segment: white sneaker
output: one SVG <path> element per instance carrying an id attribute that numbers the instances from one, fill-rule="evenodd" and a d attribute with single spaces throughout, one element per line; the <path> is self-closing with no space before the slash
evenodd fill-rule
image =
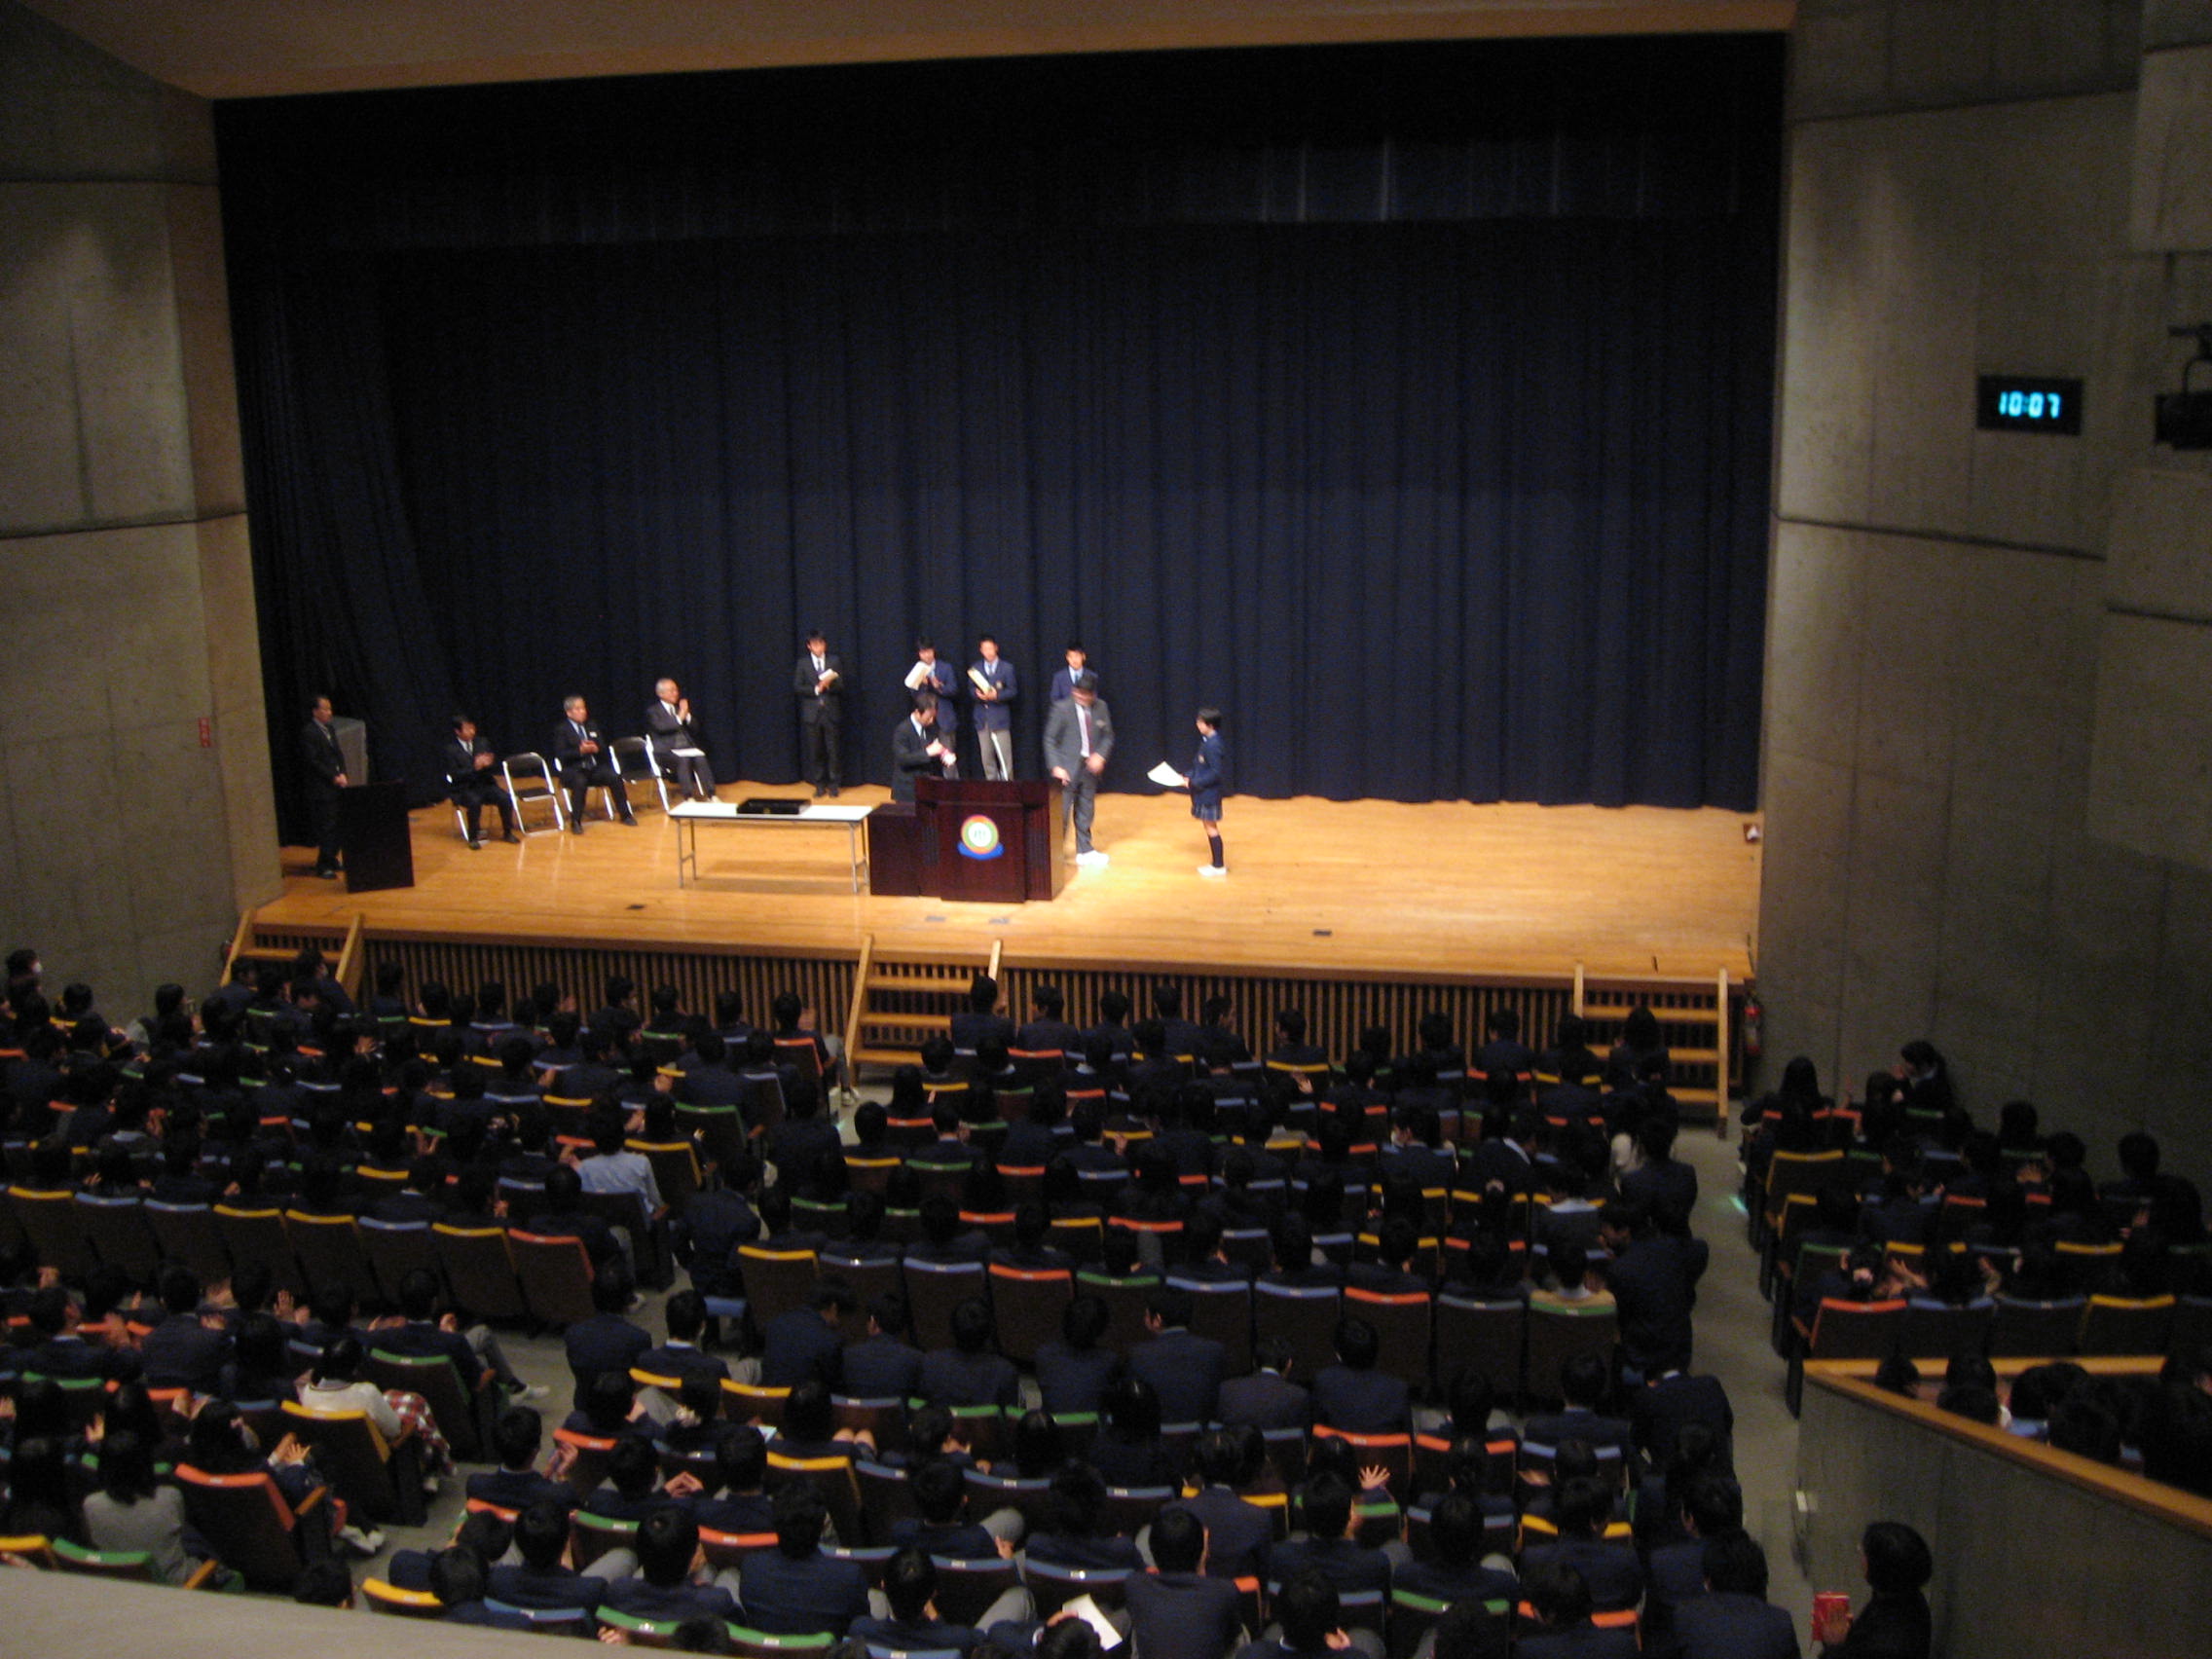
<path id="1" fill-rule="evenodd" d="M 336 1538 L 364 1558 L 374 1556 L 384 1548 L 386 1541 L 385 1532 L 375 1528 L 364 1530 L 352 1525 L 348 1525 L 337 1530 Z"/>
<path id="2" fill-rule="evenodd" d="M 1228 872 L 1225 866 L 1218 866 L 1210 865 L 1197 866 L 1197 873 L 1202 877 L 1217 878 L 1225 878 Z"/>
<path id="3" fill-rule="evenodd" d="M 1075 862 L 1080 865 L 1094 866 L 1105 866 L 1111 861 L 1109 855 L 1101 850 L 1094 849 L 1077 854 Z"/>

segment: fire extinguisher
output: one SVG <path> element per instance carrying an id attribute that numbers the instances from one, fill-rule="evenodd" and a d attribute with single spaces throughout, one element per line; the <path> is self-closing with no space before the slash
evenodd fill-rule
<path id="1" fill-rule="evenodd" d="M 1749 1058 L 1760 1057 L 1763 1046 L 1763 1011 L 1758 998 L 1754 995 L 1747 998 L 1742 1010 L 1742 1051 Z"/>

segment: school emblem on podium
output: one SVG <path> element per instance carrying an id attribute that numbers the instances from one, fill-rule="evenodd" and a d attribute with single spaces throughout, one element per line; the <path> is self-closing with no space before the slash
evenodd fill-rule
<path id="1" fill-rule="evenodd" d="M 965 856 L 977 861 L 1001 858 L 1005 851 L 999 827 L 995 820 L 986 815 L 977 814 L 964 819 L 959 830 L 959 850 Z"/>

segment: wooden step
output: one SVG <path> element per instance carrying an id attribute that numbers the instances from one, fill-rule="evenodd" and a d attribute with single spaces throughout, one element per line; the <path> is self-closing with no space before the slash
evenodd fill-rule
<path id="1" fill-rule="evenodd" d="M 866 1009 L 861 1014 L 859 1023 L 862 1030 L 878 1029 L 886 1026 L 944 1033 L 949 1031 L 950 1015 L 919 1013 L 911 1014 Z"/>
<path id="2" fill-rule="evenodd" d="M 966 999 L 969 989 L 968 983 L 941 978 L 889 974 L 873 971 L 866 982 L 867 990 L 941 995 Z"/>

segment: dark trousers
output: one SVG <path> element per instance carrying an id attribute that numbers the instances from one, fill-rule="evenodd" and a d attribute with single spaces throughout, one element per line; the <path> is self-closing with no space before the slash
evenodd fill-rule
<path id="1" fill-rule="evenodd" d="M 840 722 L 826 719 L 802 720 L 802 778 L 820 789 L 841 787 L 840 747 Z"/>
<path id="2" fill-rule="evenodd" d="M 463 810 L 467 837 L 470 841 L 481 839 L 480 818 L 483 807 L 489 803 L 497 808 L 504 833 L 516 833 L 516 823 L 512 809 L 503 790 L 485 773 L 478 773 L 468 778 L 455 781 L 452 791 L 453 803 Z"/>
<path id="3" fill-rule="evenodd" d="M 1079 763 L 1071 774 L 1071 781 L 1063 787 L 1064 810 L 1067 818 L 1072 820 L 1076 834 L 1078 853 L 1092 851 L 1091 830 L 1099 777 Z"/>
<path id="4" fill-rule="evenodd" d="M 703 755 L 695 757 L 660 754 L 658 757 L 663 770 L 685 793 L 701 798 L 713 795 L 716 786 L 707 759 Z"/>
<path id="5" fill-rule="evenodd" d="M 624 785 L 611 763 L 603 756 L 594 756 L 588 760 L 573 762 L 564 768 L 562 778 L 570 797 L 571 822 L 579 822 L 585 814 L 590 789 L 596 786 L 608 790 L 620 817 L 627 819 L 632 816 Z"/>
<path id="6" fill-rule="evenodd" d="M 339 793 L 334 786 L 324 790 L 317 790 L 310 796 L 313 830 L 317 843 L 316 869 L 322 870 L 339 868 Z"/>

